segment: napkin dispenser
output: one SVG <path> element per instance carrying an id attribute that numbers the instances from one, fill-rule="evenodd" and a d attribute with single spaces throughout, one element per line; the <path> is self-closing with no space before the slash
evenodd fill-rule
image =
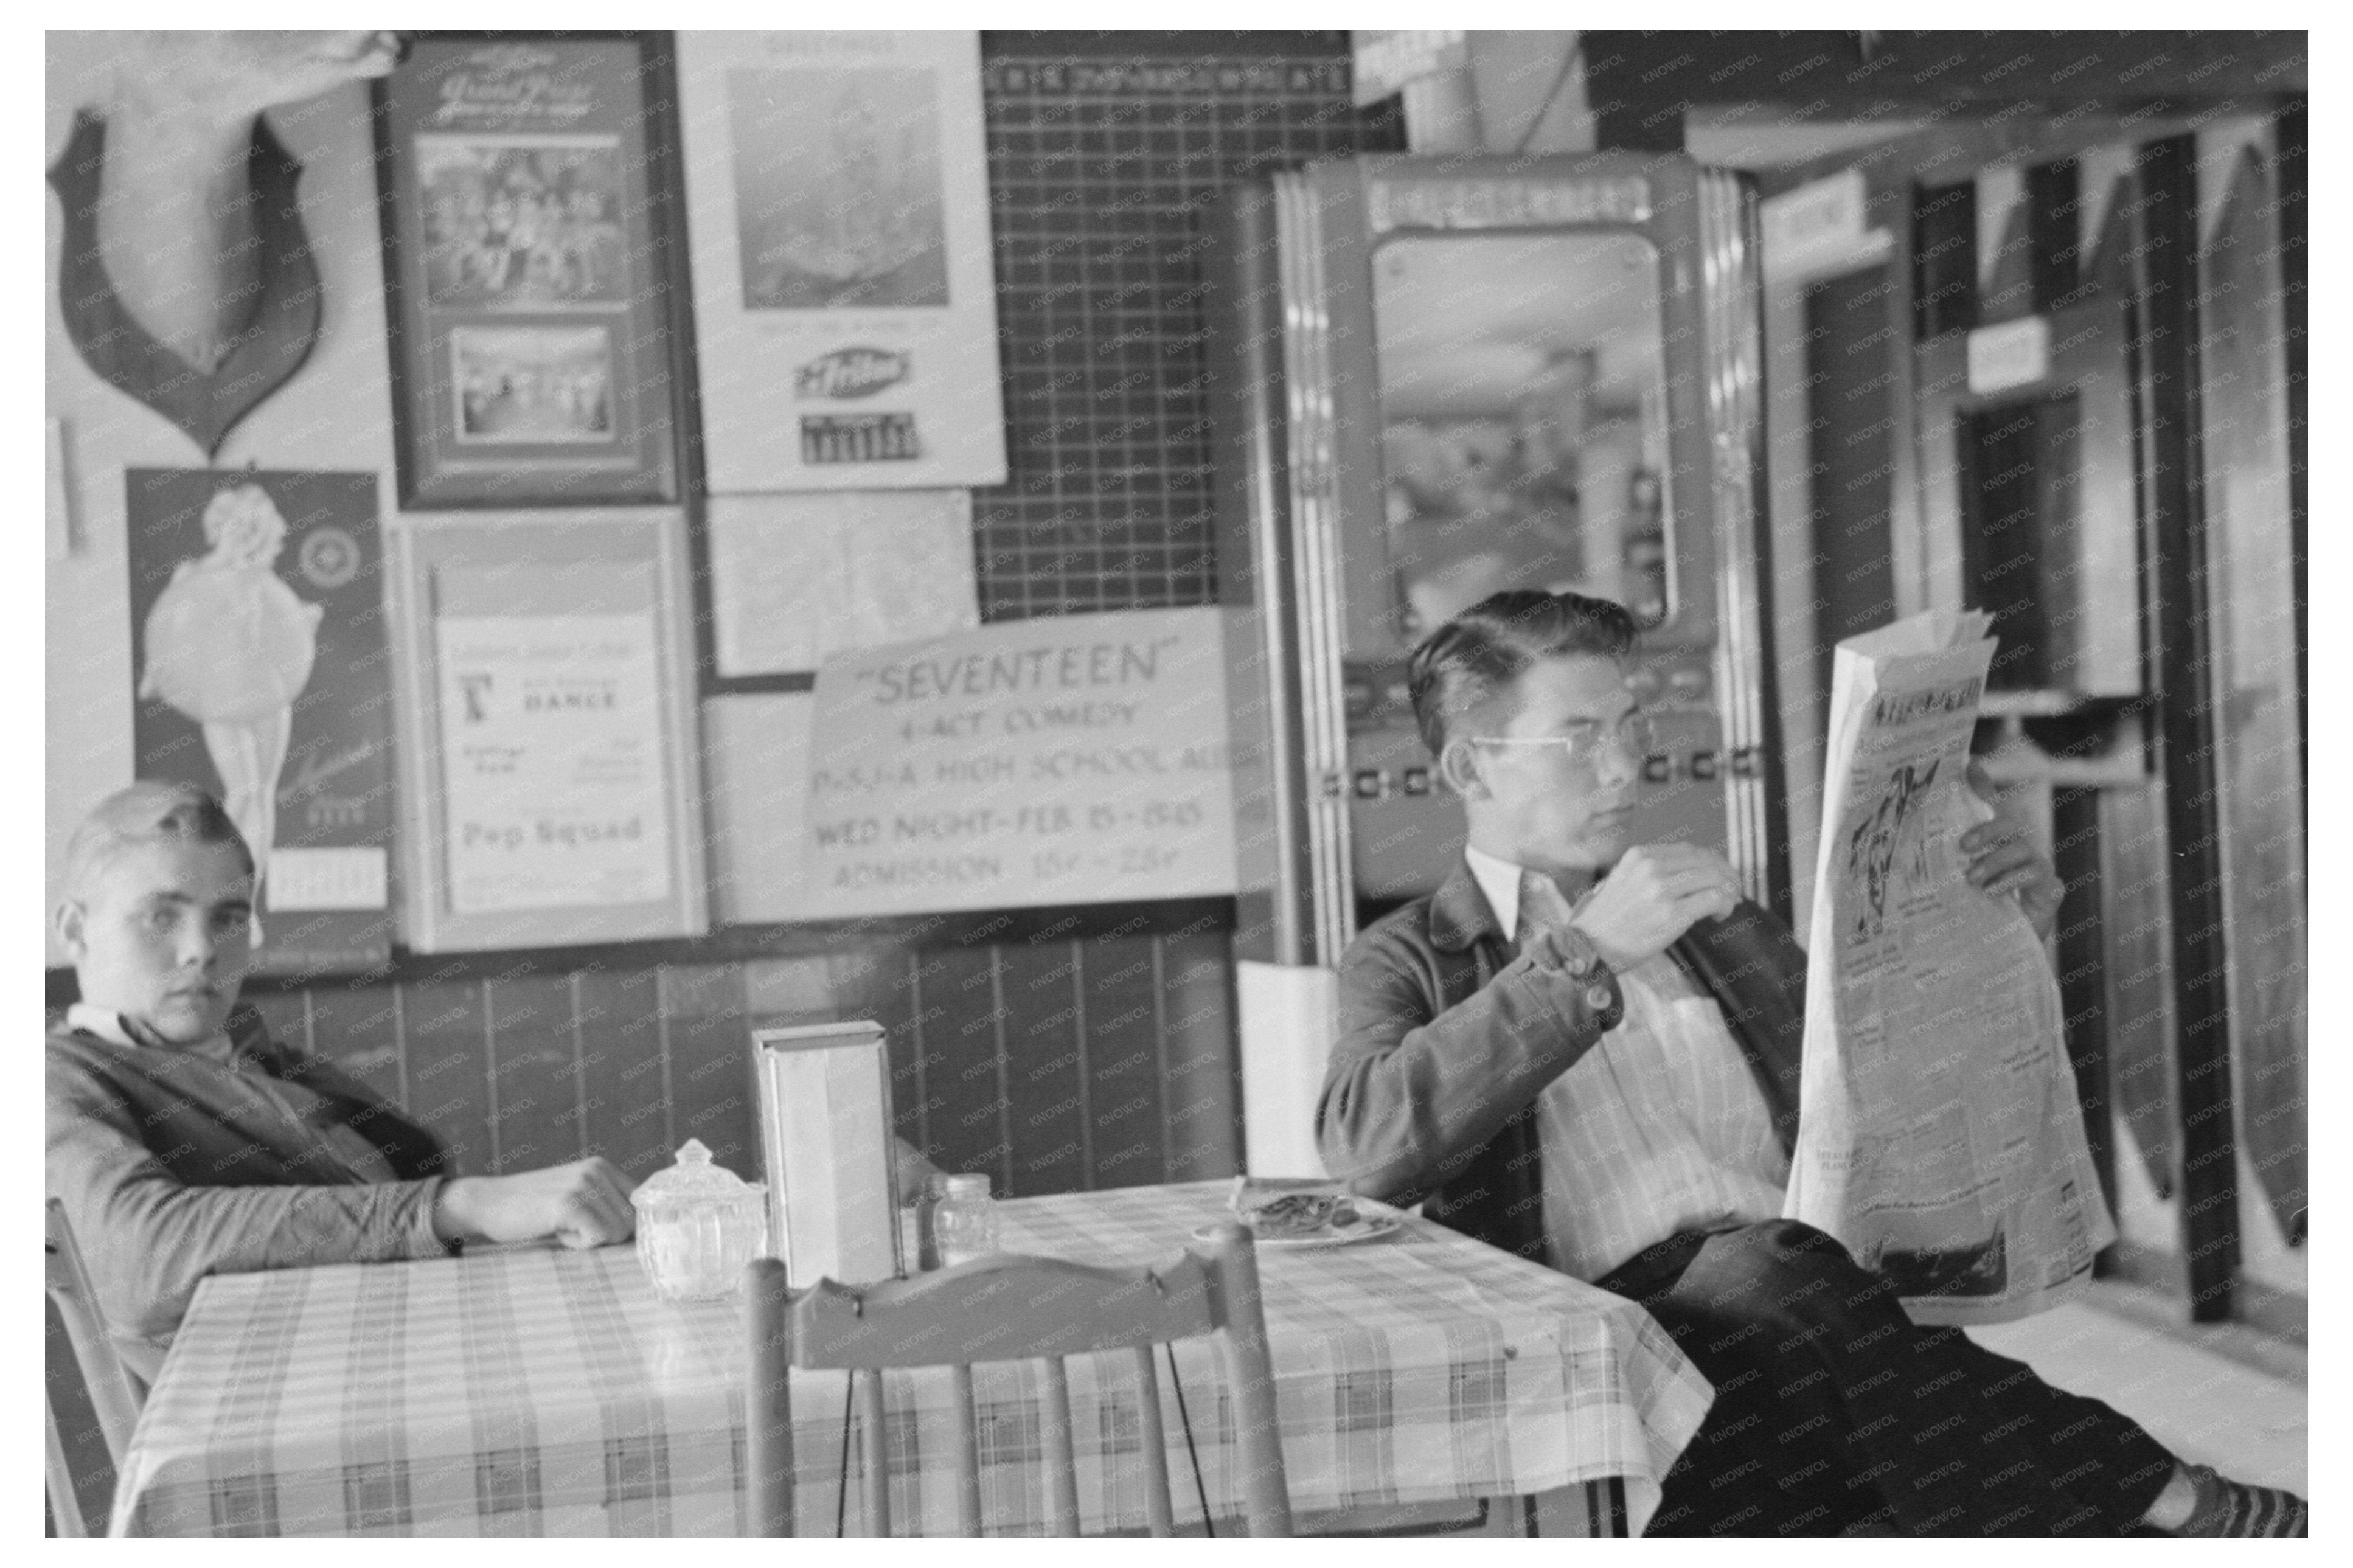
<path id="1" fill-rule="evenodd" d="M 898 1212 L 890 1072 L 884 1031 L 871 1021 L 754 1029 L 753 1037 L 772 1244 L 796 1289 L 827 1278 L 847 1284 L 872 1283 L 900 1274 L 895 1231 Z"/>

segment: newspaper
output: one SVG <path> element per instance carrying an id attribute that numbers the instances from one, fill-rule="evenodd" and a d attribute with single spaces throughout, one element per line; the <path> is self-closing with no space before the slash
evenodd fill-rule
<path id="1" fill-rule="evenodd" d="M 1967 883 L 1959 835 L 1994 814 L 1965 784 L 1968 745 L 1994 646 L 1983 613 L 1943 611 L 1915 616 L 1837 645 L 1823 816 L 1810 936 L 1800 1121 L 1784 1214 L 1836 1236 L 1862 1265 L 1889 1278 L 1915 1321 L 1962 1324 L 2008 1321 L 2060 1303 L 2088 1282 L 2094 1252 L 2116 1238 L 2086 1145 L 2063 1036 L 2059 992 L 2041 941 L 2014 898 L 1993 898 Z"/>

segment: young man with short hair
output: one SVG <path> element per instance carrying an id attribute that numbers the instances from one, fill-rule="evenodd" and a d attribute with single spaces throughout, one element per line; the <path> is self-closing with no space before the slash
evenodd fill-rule
<path id="1" fill-rule="evenodd" d="M 466 1241 L 511 1242 L 553 1237 L 577 1248 L 620 1241 L 633 1235 L 632 1181 L 601 1157 L 495 1178 L 450 1175 L 439 1142 L 332 1065 L 271 1042 L 257 1014 L 236 1005 L 250 959 L 254 861 L 219 804 L 192 786 L 139 783 L 109 797 L 73 837 L 55 929 L 75 966 L 81 1000 L 49 1026 L 47 1047 L 47 1186 L 63 1205 L 125 1364 L 151 1384 L 198 1282 L 206 1273 L 444 1256 Z"/>
<path id="2" fill-rule="evenodd" d="M 1620 605 L 1576 595 L 1513 591 L 1493 595 L 1439 629 L 1413 653 L 1409 683 L 1424 739 L 1469 818 L 1465 858 L 1444 886 L 1366 929 L 1341 960 L 1341 1023 L 1317 1113 L 1326 1167 L 1365 1194 L 1410 1204 L 1464 1232 L 1643 1302 L 1716 1388 L 1709 1417 L 1668 1478 L 1651 1534 L 2304 1535 L 2302 1500 L 2181 1465 L 2137 1425 L 2102 1403 L 2063 1393 L 1951 1329 L 1914 1326 L 1891 1289 L 1824 1233 L 1780 1216 L 1798 1110 L 1806 958 L 1779 921 L 1747 900 L 1723 857 L 1692 844 L 1631 845 L 1629 838 L 1649 729 L 1624 675 L 1637 629 Z M 1960 837 L 1971 883 L 2020 904 L 2047 937 L 2064 890 L 2014 823 L 2000 816 Z"/>

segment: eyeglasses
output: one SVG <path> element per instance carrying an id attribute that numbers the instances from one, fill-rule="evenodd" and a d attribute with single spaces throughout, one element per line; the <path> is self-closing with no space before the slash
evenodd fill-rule
<path id="1" fill-rule="evenodd" d="M 1564 735 L 1535 737 L 1467 737 L 1475 745 L 1558 747 L 1568 764 L 1590 768 L 1598 760 L 1601 742 L 1606 732 L 1623 754 L 1639 763 L 1650 753 L 1655 740 L 1655 729 L 1648 714 L 1639 708 L 1630 710 L 1609 732 L 1599 721 L 1584 721 Z"/>

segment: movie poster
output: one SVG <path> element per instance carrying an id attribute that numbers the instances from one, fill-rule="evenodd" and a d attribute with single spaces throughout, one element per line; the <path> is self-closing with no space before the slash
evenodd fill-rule
<path id="1" fill-rule="evenodd" d="M 259 869 L 256 966 L 269 973 L 349 972 L 384 965 L 391 954 L 389 867 L 393 816 L 389 686 L 375 473 L 133 469 L 126 473 L 136 774 L 193 783 L 216 794 L 252 849 Z"/>
<path id="2" fill-rule="evenodd" d="M 710 488 L 716 492 L 949 487 L 1001 483 L 1006 474 L 983 140 L 977 34 L 967 32 L 685 32 L 678 36 L 701 383 Z"/>

